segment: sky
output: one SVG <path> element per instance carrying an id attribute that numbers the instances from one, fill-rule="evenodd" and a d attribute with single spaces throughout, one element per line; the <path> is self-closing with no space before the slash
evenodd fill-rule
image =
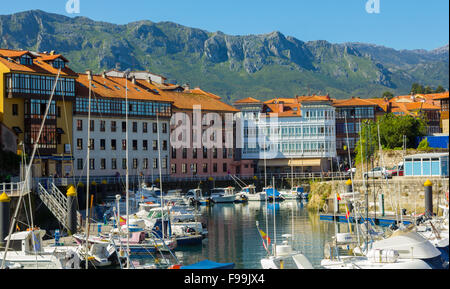
<path id="1" fill-rule="evenodd" d="M 287 36 L 292 36 L 302 41 L 325 40 L 333 43 L 354 42 L 371 43 L 397 49 L 422 49 L 431 50 L 449 44 L 449 0 L 274 0 L 125 0 L 32 0 L 4 1 L 0 6 L 0 15 L 10 14 L 28 10 L 38 9 L 71 17 L 82 16 L 98 21 L 122 24 L 142 20 L 149 20 L 154 22 L 169 21 L 190 27 L 198 28 L 212 32 L 219 31 L 232 35 L 263 34 L 278 31 Z M 79 1 L 79 13 L 67 13 L 66 8 L 67 1 Z M 365 9 L 367 2 L 373 2 L 369 10 Z M 380 10 L 375 9 L 378 1 Z"/>

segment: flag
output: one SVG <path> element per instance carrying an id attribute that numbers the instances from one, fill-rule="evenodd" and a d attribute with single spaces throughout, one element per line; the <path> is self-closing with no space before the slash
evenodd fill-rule
<path id="1" fill-rule="evenodd" d="M 260 230 L 259 231 L 263 240 L 266 240 L 267 242 L 267 245 L 270 245 L 271 241 L 269 237 L 264 231 Z M 263 245 L 266 250 L 268 250 L 267 246 L 266 248 L 266 243 L 264 242 L 263 241 Z"/>
<path id="2" fill-rule="evenodd" d="M 336 193 L 337 199 L 339 201 L 341 201 L 341 197 L 340 197 L 339 193 Z"/>
<path id="3" fill-rule="evenodd" d="M 126 224 L 126 219 L 125 219 L 120 216 L 119 217 L 119 223 L 121 226 Z"/>

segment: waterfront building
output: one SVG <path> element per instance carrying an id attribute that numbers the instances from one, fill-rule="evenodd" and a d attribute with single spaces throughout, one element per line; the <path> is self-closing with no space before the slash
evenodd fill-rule
<path id="1" fill-rule="evenodd" d="M 345 164 L 349 165 L 349 150 L 352 160 L 354 157 L 355 147 L 359 139 L 360 127 L 367 120 L 376 121 L 377 110 L 380 111 L 378 105 L 370 100 L 363 99 L 355 97 L 348 99 L 337 99 L 333 100 L 333 105 L 336 109 L 336 149 L 339 163 L 343 165 Z"/>
<path id="2" fill-rule="evenodd" d="M 25 150 L 26 154 L 30 155 L 37 138 L 50 96 L 55 88 L 53 99 L 50 104 L 48 113 L 37 148 L 38 148 L 33 166 L 33 177 L 55 175 L 63 175 L 70 174 L 72 170 L 72 107 L 76 92 L 75 81 L 78 75 L 68 67 L 68 60 L 63 56 L 54 52 L 46 53 L 40 53 L 23 50 L 0 49 L 0 121 L 16 134 L 18 149 Z M 59 79 L 55 87 L 55 82 L 59 70 L 60 72 Z"/>
<path id="3" fill-rule="evenodd" d="M 258 172 L 264 172 L 265 166 L 268 173 L 313 172 L 329 171 L 336 155 L 335 130 L 335 109 L 329 96 L 314 96 L 297 96 L 293 98 L 277 98 L 269 100 L 263 103 L 261 111 L 258 115 L 256 104 L 248 109 L 246 120 L 253 119 L 256 126 L 256 132 L 252 132 L 255 128 L 248 126 L 244 132 L 242 158 L 258 160 Z M 238 106 L 248 105 L 248 100 L 237 101 Z"/>
<path id="4" fill-rule="evenodd" d="M 404 176 L 412 176 L 416 177 L 421 176 L 449 177 L 449 152 L 446 153 L 431 153 L 410 155 L 404 157 Z"/>
<path id="5" fill-rule="evenodd" d="M 447 90 L 447 92 L 435 94 L 433 95 L 433 99 L 437 101 L 439 101 L 440 111 L 440 122 L 441 132 L 445 135 L 449 136 L 449 93 Z"/>
<path id="6" fill-rule="evenodd" d="M 126 151 L 128 147 L 128 162 L 129 174 L 134 176 L 141 175 L 156 180 L 159 176 L 159 165 L 163 175 L 168 175 L 170 171 L 170 150 L 169 139 L 170 131 L 169 124 L 172 111 L 171 100 L 140 84 L 133 77 L 129 78 L 113 76 L 109 76 L 104 73 L 100 75 L 95 75 L 88 71 L 86 74 L 79 74 L 77 81 L 77 94 L 74 107 L 73 122 L 74 163 L 75 175 L 83 177 L 89 164 L 91 176 L 103 176 L 126 175 Z M 89 86 L 91 86 L 91 120 L 88 124 L 89 98 Z M 126 109 L 128 110 L 128 141 L 126 137 Z M 86 161 L 87 149 L 90 144 L 90 159 Z M 87 133 L 90 126 L 90 140 L 87 139 Z M 126 106 L 126 87 L 128 99 L 128 109 Z M 92 80 L 88 81 L 91 74 Z"/>

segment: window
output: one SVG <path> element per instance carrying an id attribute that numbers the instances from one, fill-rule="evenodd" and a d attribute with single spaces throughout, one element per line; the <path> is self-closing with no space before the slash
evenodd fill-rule
<path id="1" fill-rule="evenodd" d="M 143 161 L 143 169 L 148 169 L 148 158 L 144 158 Z"/>
<path id="2" fill-rule="evenodd" d="M 213 163 L 213 172 L 217 172 L 217 163 Z"/>
<path id="3" fill-rule="evenodd" d="M 127 169 L 127 162 L 126 158 L 123 158 L 122 161 L 122 169 Z"/>
<path id="4" fill-rule="evenodd" d="M 24 56 L 20 57 L 20 64 L 25 65 L 33 65 L 33 59 L 28 55 L 22 55 Z"/>
<path id="5" fill-rule="evenodd" d="M 90 159 L 89 162 L 89 166 L 90 170 L 95 170 L 95 159 Z"/>
<path id="6" fill-rule="evenodd" d="M 158 167 L 158 158 L 154 158 L 153 161 L 153 169 L 157 169 Z"/>
<path id="7" fill-rule="evenodd" d="M 176 159 L 176 148 L 174 147 L 172 147 L 172 159 Z"/>
<path id="8" fill-rule="evenodd" d="M 122 122 L 122 132 L 126 132 L 127 127 L 126 122 Z"/>
<path id="9" fill-rule="evenodd" d="M 133 122 L 132 125 L 132 130 L 135 134 L 137 131 L 137 122 Z"/>
<path id="10" fill-rule="evenodd" d="M 166 169 L 167 167 L 167 157 L 166 157 L 162 159 L 161 169 L 162 167 L 162 169 Z"/>
<path id="11" fill-rule="evenodd" d="M 114 158 L 112 158 L 111 161 L 111 169 L 117 169 L 117 160 Z"/>
<path id="12" fill-rule="evenodd" d="M 152 143 L 153 150 L 158 150 L 158 144 L 157 140 L 153 140 Z"/>
<path id="13" fill-rule="evenodd" d="M 95 144 L 95 140 L 94 139 L 90 139 L 89 142 L 89 148 L 90 150 L 94 150 L 95 149 L 95 145 L 93 144 Z"/>
<path id="14" fill-rule="evenodd" d="M 165 152 L 167 149 L 167 140 L 163 140 L 162 147 L 162 148 Z"/>
<path id="15" fill-rule="evenodd" d="M 162 123 L 162 133 L 167 133 L 167 123 Z"/>
<path id="16" fill-rule="evenodd" d="M 116 125 L 116 121 L 111 121 L 111 132 L 116 132 L 116 128 L 117 130 Z"/>
<path id="17" fill-rule="evenodd" d="M 182 166 L 182 172 L 183 174 L 187 173 L 187 164 L 183 163 Z"/>
<path id="18" fill-rule="evenodd" d="M 105 150 L 105 143 L 106 143 L 105 139 L 100 139 L 100 150 Z"/>
<path id="19" fill-rule="evenodd" d="M 183 148 L 182 151 L 182 158 L 185 159 L 187 158 L 187 148 Z"/>
<path id="20" fill-rule="evenodd" d="M 137 158 L 133 158 L 133 169 L 137 169 L 138 167 L 138 159 Z"/>
<path id="21" fill-rule="evenodd" d="M 77 140 L 77 148 L 78 150 L 82 150 L 83 148 L 83 139 L 79 138 Z"/>
<path id="22" fill-rule="evenodd" d="M 116 150 L 116 139 L 111 139 L 111 150 Z"/>
<path id="23" fill-rule="evenodd" d="M 90 123 L 90 131 L 94 131 L 95 125 L 95 120 L 91 120 Z"/>
<path id="24" fill-rule="evenodd" d="M 216 159 L 217 159 L 217 148 L 213 148 L 213 158 Z"/>
<path id="25" fill-rule="evenodd" d="M 223 163 L 223 172 L 227 172 L 227 163 Z"/>
<path id="26" fill-rule="evenodd" d="M 106 121 L 102 120 L 100 122 L 100 130 L 101 132 L 105 132 L 105 128 L 106 124 L 105 126 L 105 122 Z"/>
<path id="27" fill-rule="evenodd" d="M 59 106 L 57 106 L 57 117 L 60 118 L 61 116 L 61 107 Z"/>
<path id="28" fill-rule="evenodd" d="M 193 164 L 191 164 L 191 169 L 193 174 L 197 174 L 197 164 L 195 163 Z"/>
<path id="29" fill-rule="evenodd" d="M 206 160 L 208 153 L 207 152 L 207 148 L 205 147 L 203 147 L 203 158 L 205 158 Z"/>
<path id="30" fill-rule="evenodd" d="M 133 140 L 132 142 L 133 150 L 138 150 L 138 141 L 137 140 Z"/>
<path id="31" fill-rule="evenodd" d="M 100 169 L 101 168 L 103 170 L 107 169 L 106 168 L 106 159 L 102 158 L 101 161 Z"/>
<path id="32" fill-rule="evenodd" d="M 143 133 L 147 133 L 148 131 L 148 123 L 147 122 L 143 122 Z"/>
<path id="33" fill-rule="evenodd" d="M 153 133 L 157 133 L 157 123 L 152 123 L 153 129 Z"/>
<path id="34" fill-rule="evenodd" d="M 204 163 L 202 167 L 203 167 L 203 173 L 207 173 L 208 171 L 208 164 L 206 163 Z"/>
<path id="35" fill-rule="evenodd" d="M 54 60 L 52 64 L 53 67 L 56 68 L 65 68 L 65 63 L 62 59 L 58 58 Z"/>
<path id="36" fill-rule="evenodd" d="M 83 129 L 83 121 L 81 120 L 77 120 L 77 131 L 82 131 Z"/>
<path id="37" fill-rule="evenodd" d="M 126 150 L 127 145 L 127 141 L 123 139 L 122 142 L 122 150 Z"/>
<path id="38" fill-rule="evenodd" d="M 227 157 L 227 150 L 228 149 L 224 148 L 222 150 L 222 155 L 223 159 L 226 159 Z"/>
<path id="39" fill-rule="evenodd" d="M 193 148 L 193 158 L 196 159 L 197 159 L 197 148 Z"/>
<path id="40" fill-rule="evenodd" d="M 171 173 L 176 174 L 176 164 L 171 164 Z"/>
<path id="41" fill-rule="evenodd" d="M 144 151 L 148 150 L 148 141 L 147 140 L 143 140 L 143 150 L 146 150 Z"/>
<path id="42" fill-rule="evenodd" d="M 12 115 L 16 116 L 17 114 L 18 116 L 18 104 L 13 104 L 12 107 Z"/>
<path id="43" fill-rule="evenodd" d="M 82 170 L 83 168 L 83 159 L 79 158 L 78 160 L 77 158 L 77 168 L 78 170 Z"/>

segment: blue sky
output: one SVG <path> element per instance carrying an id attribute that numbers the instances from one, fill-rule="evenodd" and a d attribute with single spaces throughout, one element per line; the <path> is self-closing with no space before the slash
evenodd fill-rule
<path id="1" fill-rule="evenodd" d="M 203 29 L 211 32 L 218 31 L 233 35 L 262 34 L 277 30 L 286 35 L 292 36 L 304 41 L 317 40 L 326 40 L 333 43 L 352 42 L 361 42 L 377 44 L 397 49 L 433 49 L 449 44 L 449 0 L 378 0 L 380 4 L 380 13 L 366 13 L 366 0 L 197 0 L 80 0 L 80 14 L 68 14 L 65 9 L 67 0 L 22 0 L 20 1 L 4 1 L 0 6 L 0 15 L 9 14 L 32 9 L 37 9 L 69 16 L 84 16 L 96 20 L 119 24 L 124 24 L 138 20 L 171 21 L 187 26 Z"/>

